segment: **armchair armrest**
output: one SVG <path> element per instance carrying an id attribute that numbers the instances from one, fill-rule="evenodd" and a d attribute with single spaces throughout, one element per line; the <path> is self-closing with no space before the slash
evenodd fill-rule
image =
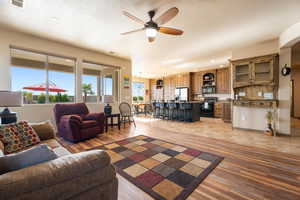
<path id="1" fill-rule="evenodd" d="M 63 136 L 64 138 L 74 142 L 82 140 L 81 139 L 81 137 L 80 130 L 82 122 L 82 118 L 78 115 L 65 115 L 63 116 L 62 116 L 58 125 L 58 131 L 59 135 Z"/>
<path id="2" fill-rule="evenodd" d="M 60 120 L 61 122 L 64 121 L 68 121 L 69 122 L 70 121 L 80 123 L 82 122 L 82 118 L 78 115 L 66 115 L 62 116 Z"/>
<path id="3" fill-rule="evenodd" d="M 68 199 L 73 196 L 89 189 L 90 188 L 109 182 L 115 178 L 115 171 L 110 162 L 110 158 L 106 152 L 99 150 L 90 151 L 64 156 L 51 161 L 4 174 L 0 176 L 0 196 L 4 199 L 16 198 L 25 199 L 29 199 L 33 196 L 37 199 Z"/>
<path id="4" fill-rule="evenodd" d="M 105 118 L 105 114 L 103 113 L 90 113 L 86 115 L 83 117 L 83 120 L 96 120 L 100 125 L 104 124 Z"/>
<path id="5" fill-rule="evenodd" d="M 101 120 L 105 118 L 105 114 L 103 113 L 90 113 L 86 115 L 85 115 L 83 119 L 86 120 L 98 120 L 96 121 Z"/>

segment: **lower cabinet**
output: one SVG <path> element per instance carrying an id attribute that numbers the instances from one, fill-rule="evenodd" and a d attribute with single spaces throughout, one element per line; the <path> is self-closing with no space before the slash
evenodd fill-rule
<path id="1" fill-rule="evenodd" d="M 222 118 L 223 116 L 223 102 L 216 102 L 214 106 L 214 116 L 217 118 Z"/>
<path id="2" fill-rule="evenodd" d="M 223 121 L 227 123 L 231 123 L 232 122 L 232 118 L 231 114 L 232 116 L 231 106 L 231 102 L 225 102 L 227 103 L 223 103 Z"/>

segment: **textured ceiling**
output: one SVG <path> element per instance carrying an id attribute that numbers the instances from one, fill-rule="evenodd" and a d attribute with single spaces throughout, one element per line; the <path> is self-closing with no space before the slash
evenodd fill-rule
<path id="1" fill-rule="evenodd" d="M 163 0 L 50 0 L 46 1 L 24 0 L 24 8 L 15 7 L 7 0 L 0 2 L 0 25 L 4 25 L 17 30 L 42 37 L 67 43 L 77 46 L 107 53 L 113 51 L 118 56 L 127 58 L 132 60 L 134 74 L 139 76 L 148 77 L 159 76 L 176 72 L 196 70 L 213 65 L 215 66 L 225 64 L 230 57 L 233 50 L 246 45 L 258 43 L 280 37 L 280 33 L 290 26 L 300 21 L 300 0 L 294 0 Z M 146 21 L 148 20 L 147 12 L 152 9 L 156 9 L 158 16 L 166 10 L 175 6 L 180 10 L 179 15 L 165 25 L 185 30 L 184 35 L 180 36 L 163 35 L 159 34 L 154 43 L 148 43 L 143 32 L 124 36 L 119 33 L 142 27 L 122 15 L 123 9 Z"/>

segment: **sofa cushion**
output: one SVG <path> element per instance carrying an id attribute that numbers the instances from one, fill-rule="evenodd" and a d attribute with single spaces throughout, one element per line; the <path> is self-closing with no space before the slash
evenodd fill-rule
<path id="1" fill-rule="evenodd" d="M 4 146 L 4 154 L 7 154 L 16 152 L 22 150 L 24 147 L 24 145 L 18 133 L 18 130 L 17 123 L 12 123 L 14 124 L 2 125 L 0 127 L 0 139 Z"/>
<path id="2" fill-rule="evenodd" d="M 49 121 L 43 121 L 45 122 L 35 123 L 29 123 L 29 124 L 35 131 L 38 135 L 41 140 L 46 140 L 55 138 L 55 130 L 51 122 Z"/>
<path id="3" fill-rule="evenodd" d="M 12 154 L 1 157 L 0 158 L 0 175 L 8 172 L 28 167 L 34 165 L 49 161 L 57 158 L 57 156 L 47 145 L 43 144 L 42 144 L 31 148 L 27 150 Z"/>
<path id="4" fill-rule="evenodd" d="M 62 146 L 61 145 L 56 139 L 48 139 L 50 140 L 46 140 L 42 141 L 42 144 L 45 144 L 54 151 L 57 156 L 59 157 L 67 155 L 68 155 L 72 154 L 66 149 Z"/>
<path id="5" fill-rule="evenodd" d="M 60 147 L 61 147 L 61 146 L 56 139 L 48 139 L 50 140 L 45 140 L 40 143 L 45 144 L 48 146 L 52 149 L 54 149 Z"/>
<path id="6" fill-rule="evenodd" d="M 39 137 L 32 127 L 26 121 L 22 121 L 18 123 L 17 124 L 18 134 L 19 134 L 25 148 L 26 147 L 27 147 L 35 145 L 41 142 Z"/>
<path id="7" fill-rule="evenodd" d="M 98 126 L 98 125 L 97 121 L 93 120 L 85 120 L 87 121 L 83 121 L 81 124 L 81 128 L 85 129 L 90 128 L 92 128 Z"/>

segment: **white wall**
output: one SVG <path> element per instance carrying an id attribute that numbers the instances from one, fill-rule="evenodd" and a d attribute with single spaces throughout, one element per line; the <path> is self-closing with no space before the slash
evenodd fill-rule
<path id="1" fill-rule="evenodd" d="M 121 101 L 131 102 L 131 89 L 124 89 L 123 84 L 123 75 L 128 73 L 131 81 L 132 68 L 131 61 L 107 55 L 93 51 L 91 51 L 52 41 L 17 32 L 7 30 L 0 28 L 0 90 L 11 90 L 10 63 L 10 55 L 9 46 L 12 45 L 23 48 L 28 49 L 36 50 L 48 53 L 52 53 L 64 56 L 77 58 L 77 69 L 76 86 L 77 98 L 82 100 L 81 89 L 81 82 L 80 75 L 82 71 L 81 64 L 82 60 L 87 60 L 121 67 L 121 96 Z M 53 105 L 25 105 L 24 107 L 11 109 L 18 112 L 19 119 L 23 119 L 32 122 L 42 121 L 44 120 L 53 119 Z M 88 105 L 92 112 L 103 111 L 103 104 L 88 104 Z M 114 110 L 117 111 L 117 107 L 118 103 L 112 105 Z"/>
<path id="2" fill-rule="evenodd" d="M 279 43 L 278 39 L 274 39 L 276 40 L 272 40 L 256 44 L 238 49 L 233 51 L 232 54 L 232 60 L 242 59 L 244 58 L 248 58 L 265 55 L 277 53 L 279 52 Z"/>
<path id="3" fill-rule="evenodd" d="M 290 118 L 291 110 L 291 85 L 290 79 L 291 81 L 291 76 L 282 76 L 281 74 L 281 70 L 284 66 L 286 64 L 291 67 L 291 57 L 292 51 L 291 53 L 291 48 L 283 48 L 281 49 L 280 50 L 280 59 L 279 63 L 280 67 L 279 74 L 279 83 L 278 96 L 279 102 L 278 117 L 278 121 L 279 121 L 277 129 L 278 129 L 279 133 L 286 134 L 291 134 L 290 126 L 291 116 Z"/>

